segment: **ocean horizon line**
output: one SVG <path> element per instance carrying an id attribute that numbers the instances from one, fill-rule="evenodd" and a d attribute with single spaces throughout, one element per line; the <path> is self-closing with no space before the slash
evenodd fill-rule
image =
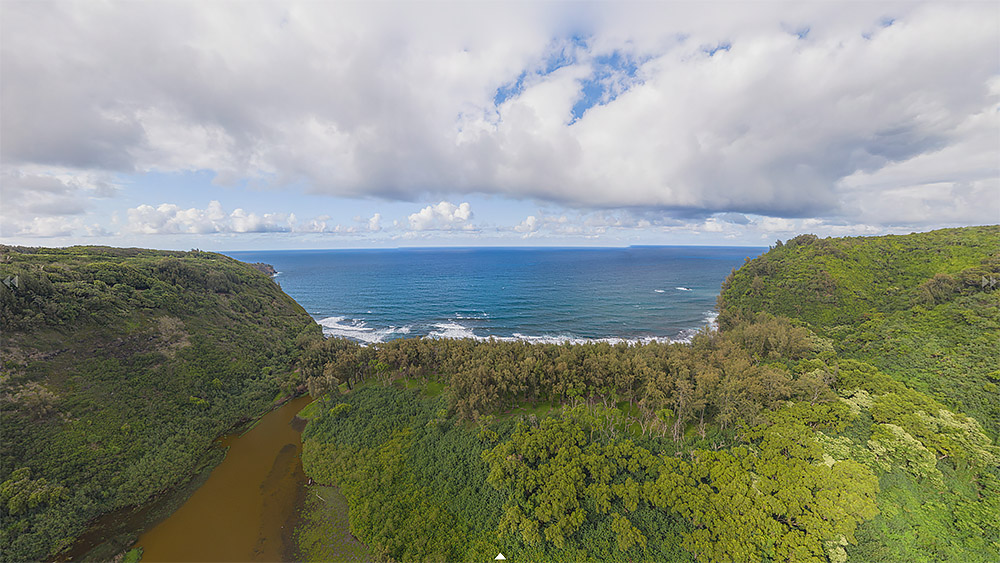
<path id="1" fill-rule="evenodd" d="M 564 250 L 617 250 L 671 248 L 705 248 L 728 249 L 768 249 L 769 245 L 754 246 L 744 245 L 686 244 L 655 245 L 647 244 L 639 245 L 617 246 L 567 246 L 563 245 L 545 246 L 536 245 L 510 246 L 505 245 L 451 246 L 408 246 L 386 247 L 349 247 L 327 248 L 290 248 L 268 249 L 218 250 L 203 250 L 227 255 L 231 253 L 293 252 L 355 251 L 385 251 L 432 250 Z"/>

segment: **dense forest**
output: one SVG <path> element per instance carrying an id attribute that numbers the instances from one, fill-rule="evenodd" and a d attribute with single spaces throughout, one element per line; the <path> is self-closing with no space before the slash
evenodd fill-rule
<path id="1" fill-rule="evenodd" d="M 1000 294 L 989 280 L 1000 275 L 1000 227 L 983 227 L 879 238 L 821 239 L 806 235 L 776 246 L 729 276 L 720 297 L 720 331 L 703 331 L 689 344 L 532 344 L 515 342 L 408 339 L 367 347 L 339 339 L 302 338 L 301 368 L 315 402 L 303 438 L 305 471 L 319 483 L 340 486 L 350 505 L 350 529 L 381 558 L 402 561 L 489 559 L 499 551 L 516 560 L 701 561 L 995 561 L 1000 559 L 1000 452 L 996 445 Z"/>
<path id="2" fill-rule="evenodd" d="M 207 455 L 212 440 L 238 424 L 267 411 L 278 397 L 301 386 L 293 367 L 299 350 L 295 342 L 320 332 L 306 312 L 258 269 L 218 254 L 87 247 L 48 249 L 0 246 L 0 320 L 3 332 L 0 388 L 0 559 L 14 561 L 41 560 L 66 548 L 90 520 L 109 511 L 139 505 L 189 479 L 196 468 L 219 460 Z"/>
<path id="3" fill-rule="evenodd" d="M 1000 402 L 997 397 L 1000 369 L 998 294 L 994 291 L 1000 288 L 1000 227 L 988 226 L 869 238 L 818 239 L 810 235 L 800 236 L 747 263 L 725 281 L 719 300 L 722 329 L 761 312 L 793 318 L 832 342 L 839 355 L 869 362 L 911 387 L 930 394 L 952 408 L 977 417 L 995 439 L 1000 431 Z"/>

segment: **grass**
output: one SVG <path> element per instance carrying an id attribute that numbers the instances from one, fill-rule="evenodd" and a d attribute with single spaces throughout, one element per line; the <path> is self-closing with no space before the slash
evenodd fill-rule
<path id="1" fill-rule="evenodd" d="M 348 515 L 348 503 L 337 487 L 325 486 L 312 486 L 307 488 L 307 496 L 301 514 L 301 520 L 295 531 L 295 538 L 298 551 L 296 559 L 302 561 L 349 562 L 374 560 L 372 555 L 366 546 L 353 537 L 350 530 Z"/>
<path id="2" fill-rule="evenodd" d="M 311 420 L 320 414 L 321 409 L 320 401 L 314 400 L 301 410 L 299 412 L 296 416 L 303 419 L 307 420 Z"/>
<path id="3" fill-rule="evenodd" d="M 561 405 L 555 402 L 540 402 L 531 407 L 530 403 L 524 403 L 515 408 L 497 415 L 497 419 L 514 418 L 520 416 L 528 416 L 533 415 L 540 419 L 553 413 L 553 410 L 557 411 L 561 409 Z"/>
<path id="4" fill-rule="evenodd" d="M 419 391 L 422 396 L 432 398 L 440 395 L 446 387 L 445 383 L 439 381 L 429 380 L 425 382 L 419 379 L 403 379 L 402 381 L 405 389 Z"/>

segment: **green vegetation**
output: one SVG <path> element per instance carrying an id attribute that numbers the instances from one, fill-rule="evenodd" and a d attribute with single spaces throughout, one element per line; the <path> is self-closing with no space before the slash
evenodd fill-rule
<path id="1" fill-rule="evenodd" d="M 996 379 L 997 295 L 978 278 L 996 271 L 1000 229 L 988 227 L 874 239 L 823 240 L 802 236 L 749 263 L 728 279 L 720 298 L 722 331 L 701 333 L 688 345 L 565 345 L 409 339 L 366 348 L 343 340 L 303 340 L 302 373 L 323 407 L 304 431 L 303 467 L 317 482 L 339 485 L 350 505 L 350 530 L 380 557 L 403 561 L 488 559 L 498 551 L 521 560 L 696 561 L 994 561 L 1000 558 L 1000 451 L 994 444 L 997 398 L 989 378 Z M 899 349 L 887 361 L 873 322 L 923 346 Z M 928 350 L 944 359 L 942 368 L 917 360 Z M 967 397 L 933 382 L 936 376 L 971 393 Z"/>
<path id="2" fill-rule="evenodd" d="M 882 371 L 858 363 L 839 375 L 849 381 L 838 389 L 866 423 L 857 424 L 850 438 L 854 456 L 861 454 L 856 445 L 867 443 L 880 477 L 879 516 L 859 529 L 858 559 L 868 561 L 997 560 L 1000 556 L 1000 492 L 995 441 L 1000 430 L 1000 345 L 1000 226 L 988 226 L 873 238 L 820 239 L 806 234 L 779 245 L 732 274 L 722 288 L 719 322 L 724 329 L 763 311 L 792 317 L 822 337 L 841 356 L 865 361 Z"/>
<path id="3" fill-rule="evenodd" d="M 348 520 L 348 502 L 336 487 L 315 486 L 309 488 L 309 493 L 304 502 L 302 519 L 295 530 L 295 547 L 297 551 L 295 561 L 322 561 L 332 563 L 370 561 L 372 557 L 365 546 L 359 542 L 351 535 Z"/>
<path id="4" fill-rule="evenodd" d="M 142 548 L 134 548 L 127 551 L 122 559 L 122 563 L 140 563 L 142 556 Z"/>
<path id="5" fill-rule="evenodd" d="M 1000 227 L 979 227 L 891 237 L 826 239 L 803 234 L 750 261 L 726 280 L 719 298 L 719 332 L 703 331 L 689 344 L 534 344 L 494 341 L 402 339 L 367 347 L 343 339 L 323 339 L 315 323 L 261 271 L 217 255 L 89 248 L 50 250 L 3 248 L 0 277 L 18 276 L 15 288 L 1 288 L 4 341 L 0 551 L 5 559 L 35 559 L 58 552 L 96 515 L 146 500 L 188 479 L 214 437 L 304 385 L 316 400 L 303 410 L 303 468 L 318 484 L 307 489 L 302 523 L 294 534 L 299 556 L 307 561 L 364 558 L 403 561 L 491 560 L 498 551 L 516 560 L 889 562 L 893 561 L 1000 561 L 1000 403 L 996 394 L 1000 378 Z"/>
<path id="6" fill-rule="evenodd" d="M 0 559 L 14 561 L 43 559 L 67 547 L 91 519 L 117 509 L 140 504 L 186 481 L 204 459 L 213 439 L 238 424 L 267 411 L 279 389 L 289 393 L 301 384 L 292 367 L 298 352 L 295 339 L 319 332 L 308 315 L 264 273 L 224 256 L 202 252 L 172 252 L 94 247 L 59 249 L 0 247 L 0 278 L 18 281 L 0 288 L 3 370 L 0 380 L 0 426 L 4 434 L 0 452 Z"/>
<path id="7" fill-rule="evenodd" d="M 785 355 L 768 354 L 770 365 L 753 359 L 746 349 L 763 350 L 782 322 L 770 318 L 761 325 L 742 325 L 723 335 L 702 334 L 691 346 L 555 346 L 595 366 L 649 353 L 682 368 L 668 374 L 652 369 L 653 379 L 636 384 L 640 395 L 618 408 L 593 395 L 556 410 L 547 418 L 463 414 L 463 388 L 451 384 L 438 398 L 420 398 L 403 379 L 398 387 L 368 384 L 328 400 L 330 406 L 305 429 L 303 462 L 306 472 L 319 482 L 339 485 L 350 503 L 352 532 L 378 554 L 398 560 L 471 560 L 497 551 L 529 560 L 740 560 L 843 561 L 852 553 L 867 561 L 891 561 L 935 553 L 977 561 L 994 560 L 1000 546 L 995 522 L 997 449 L 974 419 L 949 411 L 933 399 L 886 376 L 871 365 L 833 356 L 822 343 L 807 353 L 792 339 L 782 341 L 805 356 L 785 366 Z M 488 355 L 509 350 L 510 343 L 478 343 L 470 348 L 450 342 L 412 341 L 365 352 L 377 363 L 385 361 L 397 347 L 440 345 L 439 351 L 478 350 Z M 935 495 L 930 507 L 906 514 L 900 510 L 898 485 L 911 495 Z M 715 392 L 700 400 L 697 385 L 686 380 L 716 381 Z M 742 404 L 734 423 L 722 424 L 732 404 Z M 542 359 L 542 347 L 521 345 Z M 543 397 L 554 393 L 543 385 L 538 390 Z M 726 379 L 728 373 L 754 374 Z M 689 384 L 692 404 L 684 402 Z M 767 405 L 768 389 L 776 399 Z M 521 363 L 515 353 L 507 361 Z"/>
<path id="8" fill-rule="evenodd" d="M 813 344 L 808 331 L 793 326 L 786 320 L 772 318 L 760 321 L 744 331 L 733 331 L 724 338 L 712 333 L 700 334 L 693 346 L 682 344 L 612 345 L 605 343 L 581 345 L 532 344 L 522 342 L 418 339 L 398 339 L 370 348 L 342 339 L 307 341 L 301 364 L 312 395 L 333 398 L 341 385 L 356 386 L 364 382 L 387 383 L 398 378 L 405 386 L 422 389 L 425 396 L 442 393 L 450 399 L 449 406 L 463 419 L 475 420 L 526 407 L 546 409 L 546 405 L 599 403 L 610 408 L 623 401 L 630 407 L 621 411 L 629 423 L 637 424 L 642 434 L 670 435 L 677 441 L 688 422 L 698 420 L 698 433 L 705 439 L 710 421 L 725 430 L 760 423 L 762 411 L 794 397 L 814 399 L 829 394 L 825 380 L 830 374 L 814 368 L 798 380 L 790 367 L 810 351 Z M 753 331 L 768 335 L 767 352 L 778 354 L 780 361 L 763 362 L 754 355 L 761 346 L 745 344 L 754 335 Z"/>
<path id="9" fill-rule="evenodd" d="M 724 330 L 761 312 L 793 318 L 830 341 L 838 355 L 867 361 L 895 378 L 942 401 L 948 407 L 974 416 L 995 439 L 1000 431 L 1000 402 L 997 398 L 1000 371 L 1000 245 L 1000 226 L 942 230 L 901 236 L 822 239 L 803 234 L 750 261 L 727 279 L 719 299 L 719 324 Z"/>
<path id="10" fill-rule="evenodd" d="M 331 409 L 311 422 L 304 433 L 303 464 L 309 476 L 322 484 L 336 484 L 350 503 L 350 531 L 378 556 L 410 561 L 439 560 L 469 560 L 468 554 L 484 552 L 497 547 L 492 532 L 502 506 L 501 496 L 486 483 L 486 468 L 480 457 L 483 446 L 475 434 L 453 419 L 438 416 L 447 412 L 440 399 L 420 399 L 415 393 L 391 387 L 367 386 L 340 398 L 347 409 Z"/>

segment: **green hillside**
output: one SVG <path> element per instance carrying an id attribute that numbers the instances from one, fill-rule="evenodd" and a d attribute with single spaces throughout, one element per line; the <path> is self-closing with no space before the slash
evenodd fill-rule
<path id="1" fill-rule="evenodd" d="M 267 410 L 281 390 L 290 391 L 299 384 L 293 371 L 297 336 L 319 331 L 309 316 L 263 272 L 219 254 L 87 247 L 60 249 L 0 247 L 0 310 L 3 368 L 0 378 L 0 558 L 13 561 L 42 559 L 66 547 L 90 519 L 112 510 L 141 503 L 189 478 L 217 435 Z"/>
<path id="2" fill-rule="evenodd" d="M 719 301 L 721 327 L 725 329 L 760 312 L 798 319 L 819 335 L 830 339 L 839 355 L 868 361 L 893 377 L 931 395 L 954 409 L 975 416 L 995 439 L 1000 429 L 1000 290 L 1000 225 L 943 230 L 900 236 L 819 239 L 811 235 L 801 235 L 748 262 L 725 281 Z"/>

